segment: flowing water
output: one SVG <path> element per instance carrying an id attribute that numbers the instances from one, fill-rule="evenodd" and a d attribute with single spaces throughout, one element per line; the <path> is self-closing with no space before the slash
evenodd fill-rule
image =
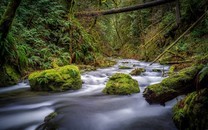
<path id="1" fill-rule="evenodd" d="M 70 91 L 62 93 L 56 93 L 48 95 L 36 96 L 18 99 L 0 107 L 0 129 L 3 130 L 33 130 L 43 123 L 44 117 L 54 111 L 58 113 L 58 115 L 55 119 L 56 123 L 59 127 L 60 130 L 176 130 L 176 129 L 171 119 L 172 114 L 171 110 L 176 101 L 175 99 L 169 102 L 167 102 L 165 106 L 157 105 L 149 105 L 142 96 L 142 93 L 147 85 L 160 82 L 165 77 L 162 77 L 162 72 L 153 72 L 152 69 L 155 68 L 168 71 L 169 67 L 156 64 L 149 66 L 149 63 L 141 62 L 134 60 L 127 59 L 125 60 L 118 60 L 118 62 L 115 66 L 111 67 L 83 73 L 82 76 L 83 84 L 82 89 L 75 91 Z M 140 67 L 145 68 L 146 72 L 139 76 L 131 76 L 139 82 L 141 93 L 124 96 L 106 95 L 102 94 L 102 90 L 105 86 L 108 79 L 112 74 L 120 72 L 129 74 L 134 68 L 138 68 Z M 4 89 L 0 89 L 0 93 L 4 93 L 10 91 L 16 91 L 20 89 L 30 88 L 26 83 L 20 83 L 20 84 Z M 119 65 L 123 65 L 133 67 L 132 69 L 119 69 Z"/>

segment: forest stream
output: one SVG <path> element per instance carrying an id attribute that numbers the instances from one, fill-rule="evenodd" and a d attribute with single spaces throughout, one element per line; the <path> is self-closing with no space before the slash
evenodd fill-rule
<path id="1" fill-rule="evenodd" d="M 75 91 L 70 91 L 59 93 L 54 93 L 46 95 L 33 96 L 26 98 L 19 98 L 14 101 L 16 102 L 9 102 L 0 107 L 0 130 L 32 130 L 37 129 L 40 125 L 44 123 L 44 118 L 52 112 L 56 112 L 59 114 L 55 118 L 56 124 L 60 130 L 177 130 L 171 118 L 172 116 L 172 106 L 176 103 L 176 99 L 168 102 L 164 106 L 160 105 L 149 105 L 143 97 L 142 93 L 146 86 L 160 82 L 164 78 L 162 72 L 153 72 L 152 69 L 160 69 L 166 72 L 169 70 L 169 66 L 164 66 L 156 63 L 151 66 L 146 62 L 141 62 L 136 60 L 126 59 L 118 60 L 118 63 L 112 67 L 99 69 L 92 71 L 84 72 L 81 77 L 83 82 L 82 89 Z M 141 93 L 124 96 L 114 96 L 104 95 L 102 91 L 109 77 L 116 72 L 129 73 L 135 68 L 146 68 L 146 72 L 139 76 L 131 76 L 139 82 Z M 26 83 L 20 83 L 17 85 L 2 89 L 0 89 L 0 93 L 4 93 L 14 91 L 21 89 L 29 89 L 29 85 Z M 130 66 L 133 69 L 119 69 L 120 65 Z"/>

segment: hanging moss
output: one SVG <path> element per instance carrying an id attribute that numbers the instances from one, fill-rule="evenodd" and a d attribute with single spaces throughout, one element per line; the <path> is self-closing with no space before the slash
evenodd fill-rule
<path id="1" fill-rule="evenodd" d="M 194 92 L 188 95 L 187 97 L 176 104 L 173 109 L 173 118 L 174 122 L 178 128 L 180 130 L 204 130 L 208 129 L 208 110 L 207 112 L 208 106 L 208 96 L 207 98 L 208 93 L 208 89 L 204 89 L 199 93 L 201 94 L 197 94 L 197 92 Z"/>
<path id="2" fill-rule="evenodd" d="M 195 86 L 195 77 L 202 67 L 203 66 L 195 66 L 191 67 L 181 70 L 179 73 L 171 75 L 171 76 L 163 80 L 161 83 L 153 85 L 148 86 L 145 90 L 143 94 L 146 99 L 149 103 L 159 103 L 164 104 L 165 102 L 174 98 L 181 94 L 185 94 L 194 91 L 196 87 Z"/>
<path id="3" fill-rule="evenodd" d="M 30 85 L 32 90 L 39 91 L 58 91 L 73 90 L 80 89 L 82 85 L 82 83 L 80 73 L 78 67 L 77 67 L 73 65 L 67 65 L 69 66 L 60 67 L 53 69 L 46 70 L 42 71 L 35 72 L 31 74 L 30 73 L 29 79 Z"/>
<path id="4" fill-rule="evenodd" d="M 2 70 L 0 72 L 0 78 L 1 76 L 0 81 L 0 87 L 4 87 L 16 84 L 19 80 L 20 79 L 20 75 L 18 73 L 12 66 L 8 65 L 4 65 L 2 68 Z"/>
<path id="5" fill-rule="evenodd" d="M 119 73 L 114 74 L 111 78 L 110 76 L 110 78 L 106 85 L 107 86 L 103 89 L 103 93 L 113 95 L 126 95 L 134 93 L 136 93 L 140 92 L 139 85 L 137 81 L 131 78 L 131 76 L 127 74 Z"/>

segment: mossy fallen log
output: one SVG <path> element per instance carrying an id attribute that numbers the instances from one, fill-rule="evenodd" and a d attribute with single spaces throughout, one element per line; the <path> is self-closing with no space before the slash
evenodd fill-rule
<path id="1" fill-rule="evenodd" d="M 167 78 L 163 80 L 162 81 L 161 83 L 148 86 L 143 93 L 143 95 L 148 102 L 151 103 L 157 103 L 164 104 L 165 102 L 170 100 L 178 96 L 179 95 L 189 93 L 194 91 L 195 89 L 196 91 L 196 84 L 195 80 L 196 76 L 198 73 L 202 68 L 202 66 L 193 66 L 182 70 L 178 73 L 174 74 Z"/>

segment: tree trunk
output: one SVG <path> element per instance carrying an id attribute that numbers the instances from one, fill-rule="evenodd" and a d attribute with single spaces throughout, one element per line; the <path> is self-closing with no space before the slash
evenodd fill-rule
<path id="1" fill-rule="evenodd" d="M 132 6 L 120 8 L 107 10 L 101 11 L 85 12 L 76 13 L 75 15 L 79 17 L 85 16 L 86 17 L 91 17 L 95 16 L 106 15 L 120 13 L 132 11 L 139 10 L 139 9 L 143 9 L 152 7 L 164 4 L 173 2 L 176 0 L 154 0 L 156 1 L 149 2 L 142 4 L 140 4 Z"/>
<path id="2" fill-rule="evenodd" d="M 14 19 L 16 11 L 19 6 L 21 2 L 21 0 L 11 0 L 11 1 L 8 5 L 6 10 L 2 17 L 2 18 L 0 22 L 0 41 L 4 41 L 6 38 L 11 27 L 13 19 Z"/>

